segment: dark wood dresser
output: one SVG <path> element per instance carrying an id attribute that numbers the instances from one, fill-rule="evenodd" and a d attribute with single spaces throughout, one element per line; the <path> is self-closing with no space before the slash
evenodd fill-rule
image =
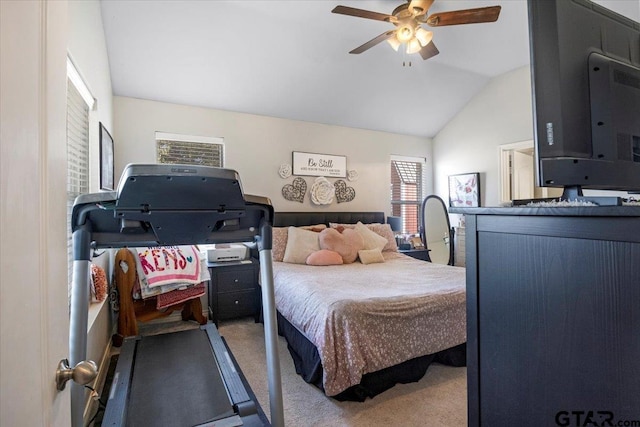
<path id="1" fill-rule="evenodd" d="M 211 279 L 208 290 L 209 312 L 210 319 L 217 325 L 219 320 L 223 320 L 248 316 L 258 317 L 260 300 L 258 281 L 259 271 L 259 263 L 257 259 L 252 259 L 236 262 L 208 263 Z"/>
<path id="2" fill-rule="evenodd" d="M 469 426 L 495 426 L 614 425 L 619 421 L 640 420 L 640 207 L 616 207 L 546 208 L 491 208 L 451 209 L 452 213 L 466 214 L 466 248 L 468 341 L 467 345 Z"/>

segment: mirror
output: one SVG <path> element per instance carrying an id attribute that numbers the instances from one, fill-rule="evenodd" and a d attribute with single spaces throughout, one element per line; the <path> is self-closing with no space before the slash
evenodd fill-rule
<path id="1" fill-rule="evenodd" d="M 447 209 L 443 199 L 435 195 L 430 195 L 423 200 L 421 208 L 421 223 L 420 232 L 422 241 L 425 247 L 428 251 L 428 256 L 431 262 L 441 264 L 453 265 L 453 242 L 451 229 Z"/>

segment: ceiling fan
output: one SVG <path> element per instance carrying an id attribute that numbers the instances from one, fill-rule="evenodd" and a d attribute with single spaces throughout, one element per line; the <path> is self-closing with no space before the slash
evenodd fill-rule
<path id="1" fill-rule="evenodd" d="M 397 52 L 401 45 L 406 43 L 406 54 L 419 53 L 425 61 L 439 53 L 432 40 L 433 33 L 423 28 L 420 24 L 426 24 L 433 27 L 475 23 L 494 22 L 498 19 L 501 7 L 495 6 L 436 13 L 430 15 L 426 14 L 435 0 L 410 0 L 395 8 L 391 15 L 344 6 L 337 6 L 331 11 L 334 13 L 393 23 L 397 28 L 385 32 L 349 52 L 353 54 L 359 54 L 386 40 Z"/>

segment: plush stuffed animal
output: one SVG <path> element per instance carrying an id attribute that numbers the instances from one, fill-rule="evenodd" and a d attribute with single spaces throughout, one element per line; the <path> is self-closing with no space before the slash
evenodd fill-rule
<path id="1" fill-rule="evenodd" d="M 319 237 L 320 248 L 336 252 L 342 257 L 343 263 L 347 264 L 352 263 L 358 258 L 358 251 L 364 249 L 364 240 L 354 229 L 344 229 L 341 234 L 337 229 L 328 228 L 320 232 Z"/>

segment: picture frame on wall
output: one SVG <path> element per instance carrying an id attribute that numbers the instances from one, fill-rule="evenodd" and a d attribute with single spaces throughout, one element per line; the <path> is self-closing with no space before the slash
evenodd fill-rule
<path id="1" fill-rule="evenodd" d="M 335 178 L 347 178 L 346 161 L 346 156 L 326 154 L 299 152 L 294 151 L 292 154 L 292 163 L 293 175 L 304 176 L 321 176 Z"/>
<path id="2" fill-rule="evenodd" d="M 480 174 L 476 172 L 474 173 L 469 173 L 453 175 L 449 176 L 449 207 L 480 207 L 481 203 L 480 192 Z"/>
<path id="3" fill-rule="evenodd" d="M 100 189 L 105 190 L 114 190 L 114 141 L 110 134 L 104 125 L 100 121 L 99 128 L 100 165 Z"/>

